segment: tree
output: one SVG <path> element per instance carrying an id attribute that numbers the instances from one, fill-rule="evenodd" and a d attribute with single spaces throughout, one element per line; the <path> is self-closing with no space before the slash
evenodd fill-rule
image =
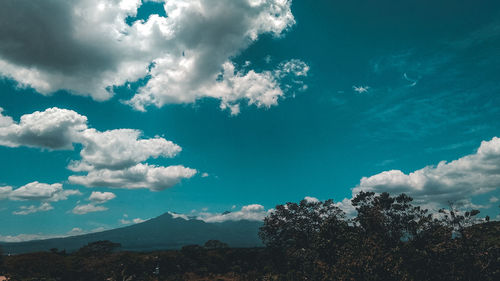
<path id="1" fill-rule="evenodd" d="M 204 248 L 209 249 L 223 249 L 228 248 L 228 244 L 225 243 L 218 240 L 209 240 L 205 242 L 204 247 Z"/>
<path id="2" fill-rule="evenodd" d="M 101 240 L 103 241 L 99 241 L 88 243 L 88 245 L 84 246 L 77 251 L 77 254 L 84 256 L 94 256 L 103 255 L 111 253 L 122 245 L 119 243 L 115 243 L 108 240 Z"/>
<path id="3" fill-rule="evenodd" d="M 333 222 L 342 221 L 345 217 L 345 213 L 334 204 L 333 200 L 327 200 L 323 202 L 317 202 L 302 200 L 299 204 L 295 203 L 288 203 L 276 206 L 275 211 L 265 218 L 264 224 L 260 229 L 259 235 L 265 244 L 271 251 L 277 266 L 282 272 L 286 272 L 295 271 L 299 274 L 303 274 L 306 279 L 314 279 L 313 275 L 318 272 L 317 261 L 324 252 L 321 248 L 330 242 L 328 239 L 320 239 L 320 235 L 328 232 L 328 229 L 337 224 Z"/>
<path id="4" fill-rule="evenodd" d="M 463 249 L 468 248 L 456 243 L 460 240 L 453 240 L 451 234 L 453 229 L 450 224 L 436 218 L 427 210 L 413 204 L 413 198 L 403 194 L 393 197 L 386 193 L 360 192 L 352 201 L 352 205 L 356 208 L 357 216 L 351 219 L 346 218 L 344 213 L 330 200 L 323 202 L 308 202 L 304 200 L 298 204 L 292 203 L 276 206 L 276 210 L 266 218 L 260 232 L 260 236 L 272 254 L 274 259 L 283 262 L 276 265 L 279 273 L 286 279 L 331 280 L 436 280 L 436 275 L 442 280 L 452 280 L 449 276 L 459 280 L 461 276 L 468 276 L 463 269 L 456 267 L 452 257 L 457 254 L 456 247 Z M 478 211 L 470 211 L 463 215 L 464 220 L 476 216 Z"/>
<path id="5" fill-rule="evenodd" d="M 402 241 L 406 241 L 414 239 L 424 231 L 432 220 L 432 217 L 427 210 L 412 204 L 413 199 L 405 194 L 401 194 L 396 197 L 392 197 L 386 192 L 376 195 L 372 192 L 359 192 L 352 201 L 352 205 L 356 208 L 358 214 L 354 221 L 366 234 L 377 236 L 385 242 L 395 246 Z"/>

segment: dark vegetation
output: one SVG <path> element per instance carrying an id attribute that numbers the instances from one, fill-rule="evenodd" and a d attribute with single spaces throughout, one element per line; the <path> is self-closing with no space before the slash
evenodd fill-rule
<path id="1" fill-rule="evenodd" d="M 177 250 L 142 252 L 118 251 L 120 245 L 109 241 L 92 242 L 72 253 L 55 249 L 49 251 L 7 256 L 0 260 L 0 270 L 13 280 L 326 280 L 500 280 L 500 223 L 476 218 L 480 211 L 459 212 L 452 204 L 449 209 L 433 213 L 412 204 L 412 199 L 403 194 L 393 198 L 386 193 L 378 195 L 368 192 L 362 192 L 352 201 L 358 213 L 355 218 L 349 219 L 332 201 L 289 203 L 277 206 L 275 211 L 266 218 L 259 234 L 266 247 L 256 248 L 229 248 L 227 244 L 216 240 L 209 240 L 203 246 L 189 245 Z"/>

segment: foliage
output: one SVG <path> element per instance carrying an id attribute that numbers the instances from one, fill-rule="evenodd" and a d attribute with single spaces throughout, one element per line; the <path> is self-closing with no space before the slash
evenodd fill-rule
<path id="1" fill-rule="evenodd" d="M 13 280 L 146 280 L 366 280 L 500 280 L 500 222 L 477 219 L 478 210 L 462 212 L 451 203 L 449 208 L 433 213 L 414 205 L 411 198 L 403 194 L 393 197 L 386 193 L 361 192 L 351 201 L 357 212 L 357 217 L 347 218 L 331 199 L 321 202 L 304 201 L 280 205 L 266 218 L 259 234 L 267 248 L 228 248 L 226 243 L 216 240 L 209 240 L 203 245 L 187 245 L 178 250 L 147 252 L 117 251 L 119 244 L 108 241 L 92 242 L 71 254 L 54 248 L 49 251 L 4 257 L 5 273 Z"/>
<path id="2" fill-rule="evenodd" d="M 225 243 L 218 240 L 208 240 L 204 245 L 205 248 L 208 249 L 221 249 L 228 248 L 228 244 Z"/>
<path id="3" fill-rule="evenodd" d="M 90 243 L 87 245 L 81 248 L 77 251 L 77 254 L 83 256 L 99 256 L 113 252 L 113 251 L 122 246 L 118 243 L 114 243 L 110 241 L 106 240 L 102 240 L 104 241 L 98 241 Z"/>
<path id="4" fill-rule="evenodd" d="M 345 214 L 337 209 L 331 200 L 312 203 L 303 201 L 299 204 L 289 203 L 276 207 L 276 212 L 266 218 L 260 234 L 269 250 L 281 254 L 275 258 L 288 261 L 283 268 L 277 268 L 276 272 L 284 279 L 309 280 L 497 280 L 500 276 L 496 268 L 500 268 L 498 239 L 487 245 L 477 231 L 472 231 L 471 225 L 478 222 L 476 218 L 478 210 L 460 212 L 451 205 L 450 210 L 441 210 L 437 215 L 412 204 L 412 198 L 404 194 L 392 198 L 387 192 L 377 195 L 372 192 L 361 192 L 351 201 L 357 212 L 357 216 L 351 219 L 345 218 Z M 498 230 L 491 232 L 492 237 L 498 236 Z M 307 266 L 298 267 L 298 261 Z M 488 223 L 483 223 L 484 228 L 489 228 Z"/>

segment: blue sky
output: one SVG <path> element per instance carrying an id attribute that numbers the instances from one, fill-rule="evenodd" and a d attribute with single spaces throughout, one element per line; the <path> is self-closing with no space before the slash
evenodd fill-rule
<path id="1" fill-rule="evenodd" d="M 168 212 L 198 216 L 208 221 L 245 218 L 258 219 L 276 205 L 310 196 L 321 200 L 332 198 L 349 212 L 348 200 L 356 190 L 407 192 L 429 208 L 437 208 L 452 200 L 494 217 L 498 214 L 500 155 L 500 85 L 498 81 L 500 57 L 500 5 L 494 1 L 325 1 L 220 1 L 177 1 L 158 2 L 81 0 L 70 6 L 62 1 L 42 1 L 36 5 L 26 1 L 6 1 L 1 4 L 0 41 L 0 169 L 0 235 L 1 240 L 24 239 L 118 227 Z M 131 168 L 159 172 L 144 178 L 131 177 Z M 115 129 L 135 129 L 138 137 L 129 130 L 120 135 Z M 228 209 L 234 212 L 230 217 L 217 216 Z M 46 117 L 29 119 L 37 111 Z M 60 11 L 57 16 L 46 12 L 50 9 Z M 19 124 L 21 115 L 30 120 Z M 175 173 L 165 168 L 180 167 Z M 75 118 L 71 124 L 60 121 Z M 82 167 L 70 169 L 76 162 Z"/>

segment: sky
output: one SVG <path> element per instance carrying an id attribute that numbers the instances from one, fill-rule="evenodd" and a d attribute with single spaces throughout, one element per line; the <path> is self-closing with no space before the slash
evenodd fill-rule
<path id="1" fill-rule="evenodd" d="M 434 211 L 453 202 L 465 208 L 475 208 L 495 219 L 499 214 L 500 178 L 500 7 L 499 1 L 419 1 L 191 0 L 79 0 L 71 2 L 60 0 L 8 0 L 0 2 L 0 241 L 16 241 L 86 233 L 133 224 L 169 212 L 181 217 L 192 216 L 211 222 L 245 219 L 260 220 L 279 203 L 332 199 L 350 215 L 354 211 L 348 200 L 360 191 L 407 193 L 418 203 Z"/>

